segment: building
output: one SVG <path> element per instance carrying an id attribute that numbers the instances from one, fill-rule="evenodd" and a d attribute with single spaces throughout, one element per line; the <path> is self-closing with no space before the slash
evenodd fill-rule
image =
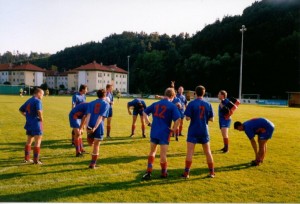
<path id="1" fill-rule="evenodd" d="M 18 85 L 22 84 L 32 86 L 39 86 L 44 83 L 44 76 L 45 70 L 32 64 L 28 63 L 24 64 L 17 65 L 9 64 L 4 64 L 0 65 L 0 77 L 1 75 L 0 82 L 2 84 L 8 82 L 12 85 Z"/>
<path id="2" fill-rule="evenodd" d="M 54 89 L 59 89 L 63 87 L 63 89 L 68 89 L 68 73 L 66 72 L 60 73 L 56 71 L 51 70 L 47 70 L 45 74 L 45 81 L 47 84 L 49 88 Z"/>
<path id="3" fill-rule="evenodd" d="M 68 87 L 69 90 L 77 90 L 78 88 L 78 72 L 73 70 L 70 70 L 65 73 L 67 73 Z"/>
<path id="4" fill-rule="evenodd" d="M 99 64 L 94 61 L 94 62 L 84 65 L 72 70 L 73 73 L 68 75 L 68 80 L 73 77 L 73 76 L 70 75 L 74 74 L 75 78 L 75 76 L 74 72 L 77 72 L 78 77 L 77 86 L 77 90 L 81 84 L 85 84 L 88 86 L 88 90 L 90 91 L 97 90 L 103 88 L 105 88 L 107 84 L 111 84 L 113 85 L 115 90 L 119 90 L 121 92 L 127 92 L 127 71 L 124 70 L 120 68 L 115 65 L 111 65 L 107 66 L 102 64 L 103 63 Z M 68 82 L 69 84 L 72 82 Z"/>

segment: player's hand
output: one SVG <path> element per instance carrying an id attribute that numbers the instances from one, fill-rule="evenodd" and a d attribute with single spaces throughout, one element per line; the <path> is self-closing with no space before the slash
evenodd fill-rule
<path id="1" fill-rule="evenodd" d="M 161 97 L 159 95 L 155 95 L 155 98 L 158 99 Z"/>
<path id="2" fill-rule="evenodd" d="M 183 108 L 182 107 L 180 103 L 176 103 L 177 108 L 179 109 Z"/>
<path id="3" fill-rule="evenodd" d="M 131 115 L 132 115 L 131 111 L 128 111 L 128 114 Z"/>

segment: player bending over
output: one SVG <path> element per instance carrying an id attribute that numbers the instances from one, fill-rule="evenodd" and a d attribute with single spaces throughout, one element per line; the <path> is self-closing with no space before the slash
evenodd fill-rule
<path id="1" fill-rule="evenodd" d="M 255 154 L 255 159 L 251 163 L 252 166 L 257 166 L 264 162 L 263 161 L 265 157 L 267 149 L 267 141 L 272 138 L 272 135 L 275 127 L 273 123 L 270 121 L 264 118 L 255 118 L 242 123 L 238 121 L 237 120 L 234 124 L 234 129 L 241 131 L 245 131 L 246 134 L 250 141 Z M 255 137 L 256 133 L 258 136 L 258 141 L 256 144 Z M 257 148 L 257 144 L 258 142 L 258 146 Z"/>
<path id="2" fill-rule="evenodd" d="M 146 107 L 144 100 L 136 98 L 136 99 L 133 100 L 129 102 L 128 101 L 127 108 L 129 115 L 133 115 L 132 127 L 132 131 L 130 137 L 133 137 L 135 132 L 137 116 L 140 115 L 141 122 L 142 126 L 141 125 L 142 131 L 142 135 L 144 138 L 146 137 L 145 132 L 145 124 L 143 116 L 143 112 Z M 130 108 L 133 107 L 133 112 L 130 111 Z"/>
<path id="3" fill-rule="evenodd" d="M 209 139 L 208 123 L 209 121 L 213 122 L 214 116 L 213 110 L 211 104 L 203 100 L 203 96 L 205 95 L 205 88 L 202 86 L 197 86 L 195 91 L 197 98 L 190 102 L 187 107 L 185 111 L 186 120 L 191 120 L 188 130 L 187 141 L 187 152 L 185 164 L 185 169 L 182 175 L 183 178 L 189 178 L 190 170 L 192 163 L 192 158 L 194 154 L 194 150 L 197 143 L 202 144 L 203 151 L 206 156 L 206 158 L 209 170 L 209 177 L 213 178 L 215 176 L 214 169 L 214 163 L 213 158 L 210 147 Z"/>
<path id="4" fill-rule="evenodd" d="M 87 113 L 87 117 L 86 121 L 87 127 L 87 138 L 89 145 L 91 145 L 93 150 L 92 155 L 92 159 L 90 163 L 89 168 L 95 169 L 94 168 L 96 167 L 96 163 L 99 153 L 99 147 L 104 135 L 104 118 L 108 118 L 109 109 L 109 105 L 105 100 L 106 95 L 106 91 L 103 89 L 101 89 L 97 91 L 97 93 L 98 99 L 95 100 L 89 103 Z"/>
<path id="5" fill-rule="evenodd" d="M 82 139 L 83 129 L 85 124 L 86 118 L 86 114 L 88 107 L 88 103 L 82 103 L 78 105 L 77 105 L 70 111 L 69 116 L 70 127 L 73 128 L 74 136 L 74 141 L 76 153 L 76 157 L 82 157 L 83 155 L 83 148 Z"/>
<path id="6" fill-rule="evenodd" d="M 34 96 L 27 100 L 19 109 L 20 113 L 26 118 L 26 123 L 24 127 L 25 130 L 26 128 L 27 141 L 25 145 L 25 158 L 24 162 L 27 163 L 41 164 L 43 163 L 39 160 L 40 148 L 42 139 L 43 129 L 43 118 L 42 103 L 41 101 L 45 92 L 41 88 L 36 88 L 34 92 Z M 30 155 L 31 147 L 33 140 L 34 142 L 34 158 L 33 162 L 30 158 Z"/>
<path id="7" fill-rule="evenodd" d="M 167 152 L 170 139 L 170 135 L 176 130 L 179 124 L 180 114 L 176 106 L 171 102 L 175 96 L 175 92 L 173 88 L 168 88 L 165 92 L 165 98 L 159 101 L 154 103 L 150 106 L 145 109 L 143 114 L 146 122 L 151 128 L 150 137 L 150 152 L 148 156 L 148 165 L 146 173 L 142 178 L 144 180 L 150 180 L 151 178 L 152 171 L 154 160 L 157 150 L 157 145 L 160 145 L 160 156 L 161 174 L 161 178 L 167 178 L 168 175 L 167 170 Z M 153 121 L 151 126 L 148 115 L 152 114 Z M 172 121 L 176 122 L 172 130 L 170 129 Z"/>

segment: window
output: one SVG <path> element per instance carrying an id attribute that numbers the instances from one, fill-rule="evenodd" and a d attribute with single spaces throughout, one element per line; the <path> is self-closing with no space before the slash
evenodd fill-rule
<path id="1" fill-rule="evenodd" d="M 104 75 L 105 77 L 105 72 Z"/>
<path id="2" fill-rule="evenodd" d="M 87 76 L 89 76 L 89 73 L 87 71 Z"/>
<path id="3" fill-rule="evenodd" d="M 108 84 L 111 82 L 107 81 Z"/>
<path id="4" fill-rule="evenodd" d="M 118 82 L 115 83 L 118 84 Z"/>
<path id="5" fill-rule="evenodd" d="M 33 82 L 35 82 L 35 79 L 33 79 Z"/>
<path id="6" fill-rule="evenodd" d="M 118 77 L 118 75 L 115 76 Z"/>
<path id="7" fill-rule="evenodd" d="M 102 77 L 102 73 L 98 73 L 98 77 Z"/>
<path id="8" fill-rule="evenodd" d="M 107 76 L 110 76 L 108 73 Z"/>
<path id="9" fill-rule="evenodd" d="M 15 75 L 15 72 L 13 72 L 13 75 Z"/>

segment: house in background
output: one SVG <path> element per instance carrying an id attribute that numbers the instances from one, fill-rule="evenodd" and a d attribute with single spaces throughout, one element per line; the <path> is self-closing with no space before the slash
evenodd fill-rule
<path id="1" fill-rule="evenodd" d="M 47 83 L 48 87 L 54 89 L 58 89 L 62 88 L 64 89 L 68 89 L 68 73 L 66 72 L 61 73 L 56 71 L 51 70 L 47 70 L 45 74 L 45 82 Z"/>

